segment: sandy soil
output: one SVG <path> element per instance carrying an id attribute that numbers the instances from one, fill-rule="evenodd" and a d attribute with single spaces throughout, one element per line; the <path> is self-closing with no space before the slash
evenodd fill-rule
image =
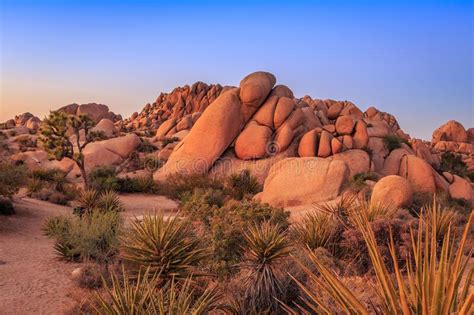
<path id="1" fill-rule="evenodd" d="M 42 234 L 41 225 L 47 217 L 63 214 L 71 213 L 71 208 L 56 205 L 46 202 L 24 197 L 20 197 L 15 200 L 16 214 L 8 217 L 0 216 L 0 314 L 13 314 L 17 315 L 30 314 L 61 314 L 61 311 L 69 308 L 75 302 L 68 294 L 74 288 L 69 274 L 79 265 L 58 260 L 54 254 L 53 247 L 53 241 L 48 239 Z M 142 215 L 145 210 L 160 209 L 169 212 L 177 207 L 176 203 L 164 197 L 160 196 L 134 194 L 121 196 L 126 209 L 123 215 L 127 219 Z"/>

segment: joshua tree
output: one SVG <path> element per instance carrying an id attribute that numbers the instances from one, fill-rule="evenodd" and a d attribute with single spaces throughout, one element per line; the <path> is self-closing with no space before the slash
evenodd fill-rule
<path id="1" fill-rule="evenodd" d="M 94 122 L 86 115 L 69 115 L 63 112 L 53 111 L 44 119 L 40 130 L 41 134 L 41 140 L 44 144 L 44 148 L 50 156 L 59 161 L 66 157 L 72 159 L 78 166 L 81 172 L 84 184 L 84 189 L 88 189 L 88 183 L 85 168 L 85 164 L 83 151 L 87 144 L 95 140 L 99 135 L 98 133 L 89 131 L 94 126 Z M 74 143 L 70 140 L 72 135 L 75 135 Z M 84 133 L 83 138 L 80 137 L 82 129 Z"/>

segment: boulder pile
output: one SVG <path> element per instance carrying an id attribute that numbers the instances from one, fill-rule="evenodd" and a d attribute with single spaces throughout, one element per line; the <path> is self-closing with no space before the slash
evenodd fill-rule
<path id="1" fill-rule="evenodd" d="M 174 89 L 171 93 L 161 93 L 154 103 L 146 105 L 140 113 L 134 113 L 130 118 L 123 120 L 106 106 L 99 104 L 67 105 L 58 110 L 77 115 L 86 114 L 97 123 L 92 131 L 99 131 L 108 139 L 89 144 L 84 151 L 87 169 L 103 165 L 122 165 L 131 159 L 159 159 L 160 169 L 148 169 L 144 163 L 122 169 L 135 174 L 146 174 L 158 181 L 164 181 L 172 174 L 207 174 L 219 178 L 248 169 L 265 188 L 257 199 L 275 206 L 295 206 L 330 200 L 338 197 L 356 178 L 371 178 L 364 181 L 373 189 L 372 200 L 402 206 L 408 205 L 416 194 L 448 193 L 452 198 L 474 201 L 473 185 L 465 174 L 443 171 L 442 153 L 450 152 L 460 155 L 469 172 L 474 172 L 474 128 L 466 129 L 457 121 L 450 121 L 435 130 L 431 142 L 411 138 L 400 127 L 394 116 L 370 106 L 365 112 L 349 101 L 313 99 L 309 95 L 297 99 L 289 87 L 279 84 L 273 74 L 260 71 L 249 74 L 241 80 L 238 87 L 211 85 L 199 82 Z M 13 159 L 22 160 L 30 167 L 58 167 L 75 177 L 80 176 L 73 162 L 66 159 L 60 162 L 48 160 L 47 154 L 38 147 L 19 150 L 13 149 Z M 19 134 L 34 137 L 41 120 L 27 112 L 3 124 L 4 129 L 18 131 L 8 139 L 8 145 L 13 148 Z"/>

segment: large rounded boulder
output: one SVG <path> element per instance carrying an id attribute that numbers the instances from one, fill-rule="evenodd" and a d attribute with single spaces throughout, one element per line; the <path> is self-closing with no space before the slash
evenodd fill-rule
<path id="1" fill-rule="evenodd" d="M 399 208 L 404 206 L 408 206 L 412 201 L 413 194 L 411 186 L 407 179 L 400 176 L 395 175 L 391 175 L 383 178 L 376 183 L 373 189 L 371 198 L 371 202 L 378 203 L 385 205 Z"/>
<path id="2" fill-rule="evenodd" d="M 310 157 L 304 158 L 288 158 L 280 161 L 272 166 L 265 181 L 263 191 L 261 195 L 261 202 L 269 204 L 273 206 L 283 207 L 303 205 L 334 199 L 341 193 L 344 185 L 348 182 L 349 176 L 349 169 L 344 161 L 337 160 L 333 160 Z"/>

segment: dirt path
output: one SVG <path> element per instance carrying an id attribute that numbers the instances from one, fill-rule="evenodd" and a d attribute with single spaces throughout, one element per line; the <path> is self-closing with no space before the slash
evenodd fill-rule
<path id="1" fill-rule="evenodd" d="M 54 254 L 53 247 L 53 241 L 48 239 L 42 234 L 41 225 L 47 217 L 71 213 L 71 208 L 57 205 L 25 197 L 15 199 L 16 214 L 8 217 L 0 216 L 0 314 L 13 314 L 17 315 L 30 314 L 60 314 L 64 310 L 69 308 L 75 301 L 67 295 L 73 286 L 70 276 L 71 272 L 79 265 L 58 260 Z M 161 209 L 169 212 L 176 208 L 177 204 L 172 201 L 161 196 L 135 194 L 120 196 L 127 210 L 122 214 L 127 218 L 142 215 L 145 210 Z"/>

